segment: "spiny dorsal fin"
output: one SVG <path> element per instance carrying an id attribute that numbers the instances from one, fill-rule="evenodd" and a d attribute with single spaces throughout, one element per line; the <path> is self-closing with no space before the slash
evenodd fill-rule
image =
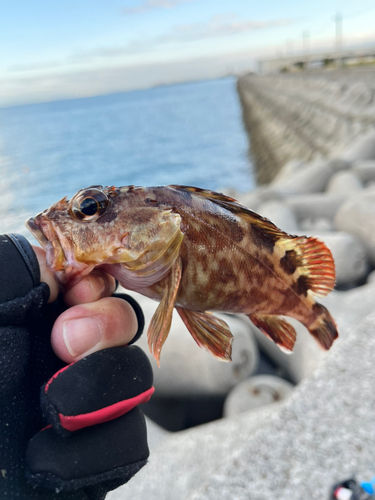
<path id="1" fill-rule="evenodd" d="M 190 192 L 203 197 L 234 214 L 246 220 L 248 223 L 253 224 L 260 230 L 274 239 L 289 237 L 296 237 L 290 235 L 281 230 L 269 220 L 237 202 L 236 200 L 223 194 L 212 191 L 190 186 L 170 185 L 169 187 L 177 190 Z"/>

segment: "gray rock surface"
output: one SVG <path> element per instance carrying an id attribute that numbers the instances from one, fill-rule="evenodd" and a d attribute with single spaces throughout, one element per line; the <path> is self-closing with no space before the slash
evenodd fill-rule
<path id="1" fill-rule="evenodd" d="M 152 420 L 146 416 L 147 436 L 148 443 L 151 454 L 155 448 L 165 439 L 172 434 L 157 424 Z"/>
<path id="2" fill-rule="evenodd" d="M 207 500 L 213 499 L 234 500 L 269 500 L 275 498 L 279 500 L 326 499 L 333 483 L 351 476 L 354 471 L 361 477 L 373 477 L 375 437 L 374 419 L 375 393 L 373 389 L 375 370 L 373 355 L 375 348 L 375 313 L 362 322 L 347 340 L 339 340 L 327 355 L 324 363 L 311 377 L 300 384 L 289 398 L 276 407 L 272 405 L 255 412 L 245 413 L 182 432 L 164 440 L 161 446 L 155 450 L 149 464 L 143 469 L 126 485 L 107 496 L 111 500 L 134 498 L 141 500 L 168 499 Z"/>
<path id="3" fill-rule="evenodd" d="M 157 396 L 218 395 L 225 395 L 238 383 L 253 374 L 258 364 L 259 355 L 258 348 L 251 329 L 243 319 L 229 315 L 218 315 L 227 322 L 234 337 L 231 363 L 222 362 L 213 357 L 210 353 L 198 347 L 183 323 L 178 314 L 174 312 L 171 330 L 162 350 L 159 369 L 155 360 L 149 351 L 146 334 L 148 325 L 157 307 L 157 303 L 134 292 L 130 292 L 140 304 L 144 312 L 146 321 L 145 333 L 139 340 L 137 344 L 145 351 L 149 358 L 153 367 L 155 388 Z"/>
<path id="4" fill-rule="evenodd" d="M 373 388 L 375 373 L 373 354 L 375 347 L 375 315 L 371 314 L 360 326 L 347 341 L 338 343 L 328 356 L 325 363 L 310 379 L 305 381 L 283 405 L 278 414 L 265 426 L 259 429 L 255 435 L 225 457 L 219 470 L 208 478 L 189 496 L 189 500 L 230 499 L 244 499 L 269 500 L 276 497 L 280 500 L 321 499 L 327 498 L 332 484 L 344 478 L 351 477 L 354 471 L 360 477 L 373 477 L 375 439 L 374 416 L 375 394 Z"/>
<path id="5" fill-rule="evenodd" d="M 335 223 L 337 229 L 350 233 L 358 237 L 365 249 L 368 257 L 373 264 L 375 264 L 375 189 L 372 188 L 364 191 L 357 195 L 350 197 L 347 202 L 343 204 L 336 214 Z"/>
<path id="6" fill-rule="evenodd" d="M 243 381 L 230 391 L 225 400 L 223 412 L 224 418 L 251 410 L 256 410 L 262 407 L 270 404 L 274 404 L 281 401 L 290 395 L 294 387 L 291 383 L 279 377 L 271 375 L 257 375 Z"/>
<path id="7" fill-rule="evenodd" d="M 257 411 L 238 415 L 176 433 L 167 438 L 151 455 L 148 463 L 130 482 L 107 495 L 107 500 L 126 500 L 130 499 L 143 500 L 186 500 L 193 491 L 209 477 L 216 472 L 226 456 L 230 456 L 234 448 L 244 443 L 255 431 L 269 422 L 279 409 L 279 403 L 262 408 Z"/>

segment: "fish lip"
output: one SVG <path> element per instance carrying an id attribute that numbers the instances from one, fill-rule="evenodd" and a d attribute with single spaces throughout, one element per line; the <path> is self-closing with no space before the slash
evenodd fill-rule
<path id="1" fill-rule="evenodd" d="M 26 222 L 26 226 L 32 234 L 37 240 L 41 245 L 44 249 L 47 244 L 48 244 L 48 240 L 44 234 L 41 228 L 36 224 L 35 219 L 36 218 L 30 217 Z"/>
<path id="2" fill-rule="evenodd" d="M 65 269 L 67 265 L 66 256 L 57 233 L 53 227 L 52 222 L 44 214 L 40 214 L 35 217 L 29 218 L 26 222 L 26 226 L 37 240 L 46 252 L 46 263 L 56 271 L 61 271 Z"/>

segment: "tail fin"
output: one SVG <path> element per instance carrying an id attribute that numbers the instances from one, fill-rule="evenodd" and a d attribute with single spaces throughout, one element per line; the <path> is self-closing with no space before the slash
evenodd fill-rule
<path id="1" fill-rule="evenodd" d="M 334 341 L 338 336 L 338 334 L 335 322 L 327 309 L 322 305 L 316 302 L 313 307 L 314 311 L 317 315 L 316 320 L 308 327 L 309 333 L 313 336 L 324 349 L 328 350 L 331 346 Z"/>
<path id="2" fill-rule="evenodd" d="M 298 293 L 310 290 L 315 295 L 319 297 L 324 297 L 335 287 L 335 264 L 331 252 L 325 244 L 317 238 L 313 237 L 291 237 L 287 238 L 281 238 L 276 245 L 286 251 L 280 262 L 288 272 L 293 273 L 297 268 L 299 276 L 298 284 L 300 289 Z"/>

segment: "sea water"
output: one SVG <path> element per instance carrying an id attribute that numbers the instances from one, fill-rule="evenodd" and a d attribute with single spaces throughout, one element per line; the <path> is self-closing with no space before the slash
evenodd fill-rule
<path id="1" fill-rule="evenodd" d="M 109 185 L 122 186 L 132 184 L 145 186 L 171 184 L 191 185 L 213 190 L 229 186 L 243 192 L 254 187 L 252 168 L 248 155 L 248 141 L 242 124 L 241 111 L 234 77 L 215 80 L 175 85 L 102 96 L 12 107 L 0 109 L 0 231 L 23 231 L 23 220 L 41 211 L 66 195 L 70 197 L 79 189 L 92 185 Z"/>

